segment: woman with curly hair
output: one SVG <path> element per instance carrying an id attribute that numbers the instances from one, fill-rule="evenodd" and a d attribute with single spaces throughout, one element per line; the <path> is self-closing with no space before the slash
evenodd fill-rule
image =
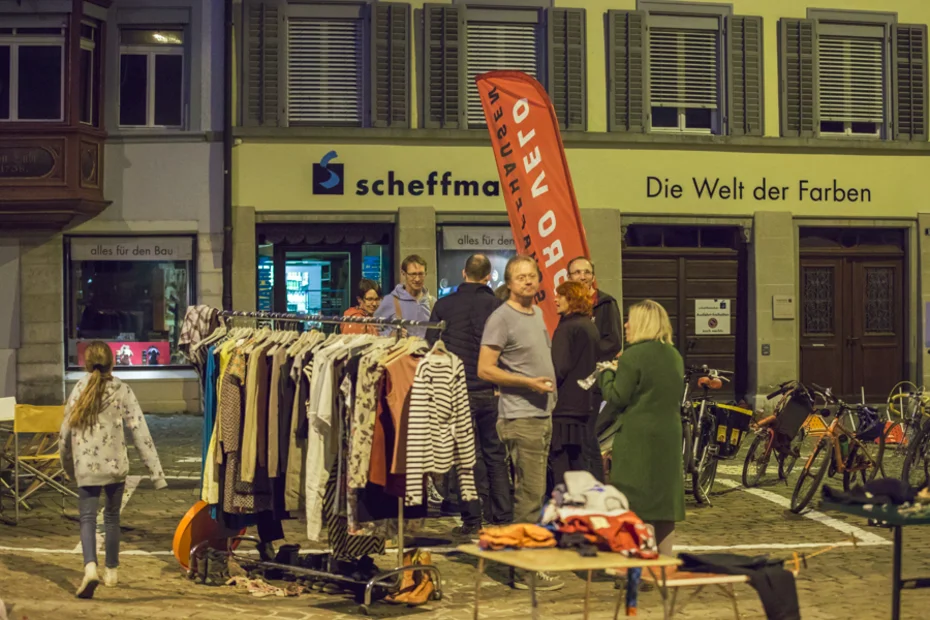
<path id="1" fill-rule="evenodd" d="M 79 598 L 91 598 L 100 581 L 97 565 L 96 540 L 97 511 L 101 492 L 105 494 L 104 520 L 106 560 L 103 582 L 107 586 L 116 586 L 118 582 L 120 531 L 119 521 L 123 493 L 129 465 L 124 433 L 127 428 L 131 431 L 141 459 L 149 470 L 156 490 L 167 486 L 159 459 L 140 406 L 131 388 L 112 375 L 114 360 L 112 351 L 106 343 L 94 340 L 85 351 L 85 368 L 88 374 L 79 380 L 67 401 L 60 436 L 60 452 L 63 469 L 77 483 L 81 539 L 85 569 L 84 578 L 76 593 Z"/>
<path id="2" fill-rule="evenodd" d="M 599 335 L 592 319 L 592 301 L 585 285 L 579 282 L 564 282 L 555 289 L 557 306 L 561 319 L 552 337 L 552 357 L 556 375 L 556 386 L 557 400 L 552 416 L 553 427 L 549 461 L 552 474 L 552 485 L 562 483 L 565 471 L 590 470 L 585 455 L 585 445 L 597 441 L 593 434 L 593 427 L 588 423 L 593 410 L 591 392 L 582 388 L 577 381 L 587 377 L 595 370 Z M 591 471 L 597 480 L 604 478 L 602 472 Z"/>

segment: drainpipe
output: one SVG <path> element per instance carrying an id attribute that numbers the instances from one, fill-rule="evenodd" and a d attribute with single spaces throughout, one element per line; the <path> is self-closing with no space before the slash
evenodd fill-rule
<path id="1" fill-rule="evenodd" d="M 222 262 L 223 284 L 222 303 L 225 310 L 232 310 L 233 231 L 232 226 L 232 176 L 233 120 L 232 92 L 233 88 L 233 0 L 225 0 L 224 15 L 225 24 L 223 41 L 224 45 L 224 91 L 223 98 L 224 108 L 223 153 L 224 176 L 223 181 L 223 247 Z"/>

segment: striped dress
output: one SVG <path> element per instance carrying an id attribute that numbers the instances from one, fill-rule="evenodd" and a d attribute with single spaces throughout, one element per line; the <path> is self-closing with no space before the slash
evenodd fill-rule
<path id="1" fill-rule="evenodd" d="M 427 474 L 443 474 L 456 467 L 463 502 L 477 499 L 473 472 L 476 462 L 475 439 L 463 363 L 456 355 L 434 353 L 428 355 L 419 363 L 411 392 L 407 439 L 406 466 L 406 506 L 420 505 L 423 501 L 423 477 Z"/>

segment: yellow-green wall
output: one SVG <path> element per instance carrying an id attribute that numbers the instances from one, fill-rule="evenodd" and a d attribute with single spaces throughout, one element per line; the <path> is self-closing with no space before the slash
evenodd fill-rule
<path id="1" fill-rule="evenodd" d="M 595 148 L 576 148 L 566 150 L 580 208 L 619 208 L 625 213 L 703 213 L 735 215 L 763 211 L 790 211 L 796 214 L 829 217 L 849 216 L 914 217 L 926 201 L 926 188 L 919 180 L 927 176 L 928 160 L 920 156 L 763 153 L 726 151 Z M 504 211 L 504 202 L 500 197 L 439 195 L 440 185 L 435 186 L 436 195 L 411 196 L 406 188 L 403 196 L 355 195 L 358 179 L 386 179 L 392 169 L 397 180 L 426 182 L 430 172 L 450 172 L 453 180 L 497 181 L 494 159 L 490 146 L 397 146 L 378 144 L 335 144 L 245 143 L 235 149 L 235 204 L 253 206 L 259 211 L 353 210 L 358 211 L 396 210 L 398 206 L 432 206 L 441 211 Z M 345 194 L 340 196 L 312 196 L 312 165 L 331 149 L 339 153 L 336 161 L 344 164 Z M 807 179 L 809 186 L 832 186 L 834 178 L 839 186 L 869 189 L 870 202 L 816 202 L 800 199 L 799 183 Z M 734 176 L 745 185 L 742 200 L 698 198 L 692 182 L 694 177 L 732 185 Z M 682 198 L 646 198 L 648 176 L 658 177 L 682 185 Z M 786 198 L 779 200 L 756 200 L 753 191 L 765 179 L 769 186 L 789 187 Z"/>

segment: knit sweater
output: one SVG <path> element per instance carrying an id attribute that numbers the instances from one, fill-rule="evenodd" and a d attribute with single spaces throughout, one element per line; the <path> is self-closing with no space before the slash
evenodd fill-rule
<path id="1" fill-rule="evenodd" d="M 63 468 L 79 487 L 98 486 L 123 482 L 129 473 L 129 460 L 125 440 L 125 428 L 130 430 L 141 459 L 149 470 L 156 489 L 166 486 L 165 477 L 155 447 L 138 401 L 130 387 L 115 377 L 108 382 L 96 424 L 83 430 L 74 429 L 70 426 L 69 419 L 74 406 L 87 385 L 90 375 L 86 375 L 75 386 L 66 404 L 60 439 L 60 452 Z"/>

